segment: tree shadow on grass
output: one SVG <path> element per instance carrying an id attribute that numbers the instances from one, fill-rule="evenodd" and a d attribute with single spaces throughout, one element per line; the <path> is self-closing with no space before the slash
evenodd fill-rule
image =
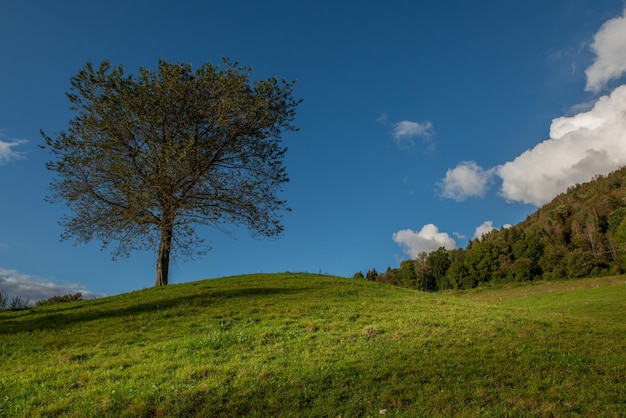
<path id="1" fill-rule="evenodd" d="M 35 308 L 19 312 L 18 315 L 4 315 L 0 313 L 0 335 L 8 335 L 23 332 L 59 330 L 69 327 L 74 324 L 111 318 L 121 318 L 151 312 L 160 312 L 184 306 L 199 307 L 214 307 L 236 298 L 248 299 L 304 293 L 316 289 L 303 287 L 297 288 L 283 288 L 257 287 L 226 290 L 213 290 L 209 289 L 197 294 L 178 296 L 169 295 L 165 292 L 156 296 L 150 302 L 132 303 L 129 298 L 129 303 L 119 307 L 120 301 L 98 300 L 75 304 L 70 304 L 66 307 L 55 306 L 54 310 L 46 311 L 41 308 Z"/>

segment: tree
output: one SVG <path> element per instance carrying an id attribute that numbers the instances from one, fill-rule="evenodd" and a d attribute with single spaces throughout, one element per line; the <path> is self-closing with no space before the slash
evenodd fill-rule
<path id="1" fill-rule="evenodd" d="M 415 280 L 413 288 L 423 291 L 427 290 L 429 281 L 431 276 L 430 273 L 429 266 L 427 262 L 428 253 L 422 251 L 412 260 L 415 274 Z"/>
<path id="2" fill-rule="evenodd" d="M 389 266 L 383 276 L 384 280 L 385 283 L 391 285 L 398 286 L 399 284 L 399 269 L 393 269 Z M 381 275 L 379 274 L 378 278 L 376 279 L 380 280 Z"/>
<path id="3" fill-rule="evenodd" d="M 173 64 L 161 59 L 156 71 L 141 67 L 137 75 L 125 75 L 123 67 L 114 67 L 106 60 L 97 69 L 89 62 L 71 79 L 71 89 L 67 96 L 76 115 L 69 122 L 69 128 L 52 138 L 41 132 L 53 157 L 46 167 L 57 174 L 51 185 L 51 202 L 63 200 L 73 213 L 62 218 L 60 224 L 66 228 L 61 238 L 75 237 L 78 242 L 86 243 L 98 238 L 106 248 L 113 240 L 119 243 L 112 257 L 125 256 L 137 249 L 157 249 L 155 286 L 167 285 L 170 256 L 175 249 L 188 257 L 205 253 L 208 249 L 195 231 L 195 225 L 219 226 L 225 223 L 246 226 L 253 236 L 277 236 L 283 231 L 280 214 L 289 207 L 278 196 L 282 184 L 289 180 L 282 160 L 286 151 L 279 141 L 284 130 L 298 130 L 292 124 L 299 101 L 293 98 L 293 82 L 280 81 L 275 78 L 253 81 L 249 79 L 251 69 L 225 59 L 222 67 L 205 63 L 194 71 L 188 63 Z"/>
<path id="4" fill-rule="evenodd" d="M 464 263 L 464 260 L 466 251 L 462 249 L 455 249 L 453 250 L 449 250 L 448 255 L 451 263 L 445 274 L 445 282 L 447 283 L 447 287 L 455 289 L 462 289 L 474 287 L 475 285 L 468 273 Z"/>
<path id="5" fill-rule="evenodd" d="M 412 260 L 403 260 L 400 264 L 400 268 L 398 274 L 398 279 L 397 281 L 399 286 L 407 288 L 416 289 L 417 287 L 417 276 L 415 270 L 415 262 Z"/>
<path id="6" fill-rule="evenodd" d="M 375 268 L 372 269 L 367 271 L 365 278 L 367 280 L 372 281 L 376 281 L 377 277 L 378 277 L 378 273 Z"/>
<path id="7" fill-rule="evenodd" d="M 464 260 L 465 265 L 469 274 L 477 283 L 481 283 L 490 281 L 494 273 L 498 267 L 498 256 L 497 249 L 490 241 L 477 241 L 467 249 Z M 468 286 L 469 282 L 465 284 Z"/>
<path id="8" fill-rule="evenodd" d="M 433 279 L 432 288 L 431 290 L 442 290 L 449 287 L 445 277 L 446 273 L 451 264 L 447 249 L 443 247 L 439 247 L 436 251 L 429 253 L 427 260 L 430 273 Z"/>
<path id="9" fill-rule="evenodd" d="M 618 227 L 615 234 L 614 239 L 616 246 L 617 257 L 617 261 L 622 263 L 622 264 L 626 265 L 626 218 L 624 218 Z"/>

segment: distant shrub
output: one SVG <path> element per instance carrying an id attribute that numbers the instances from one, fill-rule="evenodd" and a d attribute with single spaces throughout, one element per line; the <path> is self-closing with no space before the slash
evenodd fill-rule
<path id="1" fill-rule="evenodd" d="M 22 297 L 18 295 L 19 296 L 14 296 L 11 300 L 9 304 L 8 309 L 13 311 L 24 310 L 29 308 L 29 298 L 23 299 Z"/>
<path id="2" fill-rule="evenodd" d="M 6 309 L 7 306 L 7 302 L 8 298 L 6 293 L 1 289 L 0 290 L 0 309 Z"/>
<path id="3" fill-rule="evenodd" d="M 42 306 L 55 305 L 55 304 L 71 302 L 83 300 L 82 292 L 78 292 L 74 294 L 68 294 L 61 296 L 53 296 L 45 300 L 40 300 L 36 302 L 36 306 Z"/>
<path id="4" fill-rule="evenodd" d="M 370 281 L 376 281 L 377 277 L 378 277 L 378 273 L 375 268 L 372 269 L 367 271 L 365 278 Z"/>

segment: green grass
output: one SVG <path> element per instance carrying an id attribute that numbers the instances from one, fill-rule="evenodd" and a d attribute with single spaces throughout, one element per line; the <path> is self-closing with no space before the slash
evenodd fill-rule
<path id="1" fill-rule="evenodd" d="M 495 288 L 479 288 L 464 292 L 448 292 L 449 294 L 484 303 L 490 303 L 508 307 L 525 308 L 529 311 L 542 315 L 549 314 L 555 314 L 620 323 L 626 323 L 626 298 L 622 297 L 626 291 L 626 276 L 613 276 L 599 278 L 562 281 L 545 281 L 523 284 L 511 284 Z"/>
<path id="2" fill-rule="evenodd" d="M 0 416 L 127 416 L 131 417 L 178 416 L 379 416 L 382 409 L 389 415 L 416 416 L 626 416 L 626 286 L 623 281 L 594 287 L 540 291 L 538 285 L 460 294 L 430 294 L 364 281 L 317 275 L 287 273 L 232 277 L 144 290 L 119 296 L 0 314 L 0 355 L 3 363 L 0 378 Z"/>

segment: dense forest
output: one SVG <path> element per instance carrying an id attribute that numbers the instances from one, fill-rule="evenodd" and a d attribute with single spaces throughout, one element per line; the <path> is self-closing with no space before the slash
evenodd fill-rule
<path id="1" fill-rule="evenodd" d="M 431 253 L 420 253 L 416 259 L 403 261 L 398 268 L 389 268 L 381 274 L 374 269 L 368 271 L 365 276 L 359 271 L 354 277 L 427 291 L 450 289 L 468 289 L 487 282 L 520 282 L 541 279 L 583 278 L 604 275 L 616 275 L 626 272 L 626 167 L 605 176 L 597 176 L 590 182 L 573 186 L 531 215 L 524 221 L 512 227 L 495 230 L 471 241 L 465 249 L 448 250 L 442 247 Z"/>

